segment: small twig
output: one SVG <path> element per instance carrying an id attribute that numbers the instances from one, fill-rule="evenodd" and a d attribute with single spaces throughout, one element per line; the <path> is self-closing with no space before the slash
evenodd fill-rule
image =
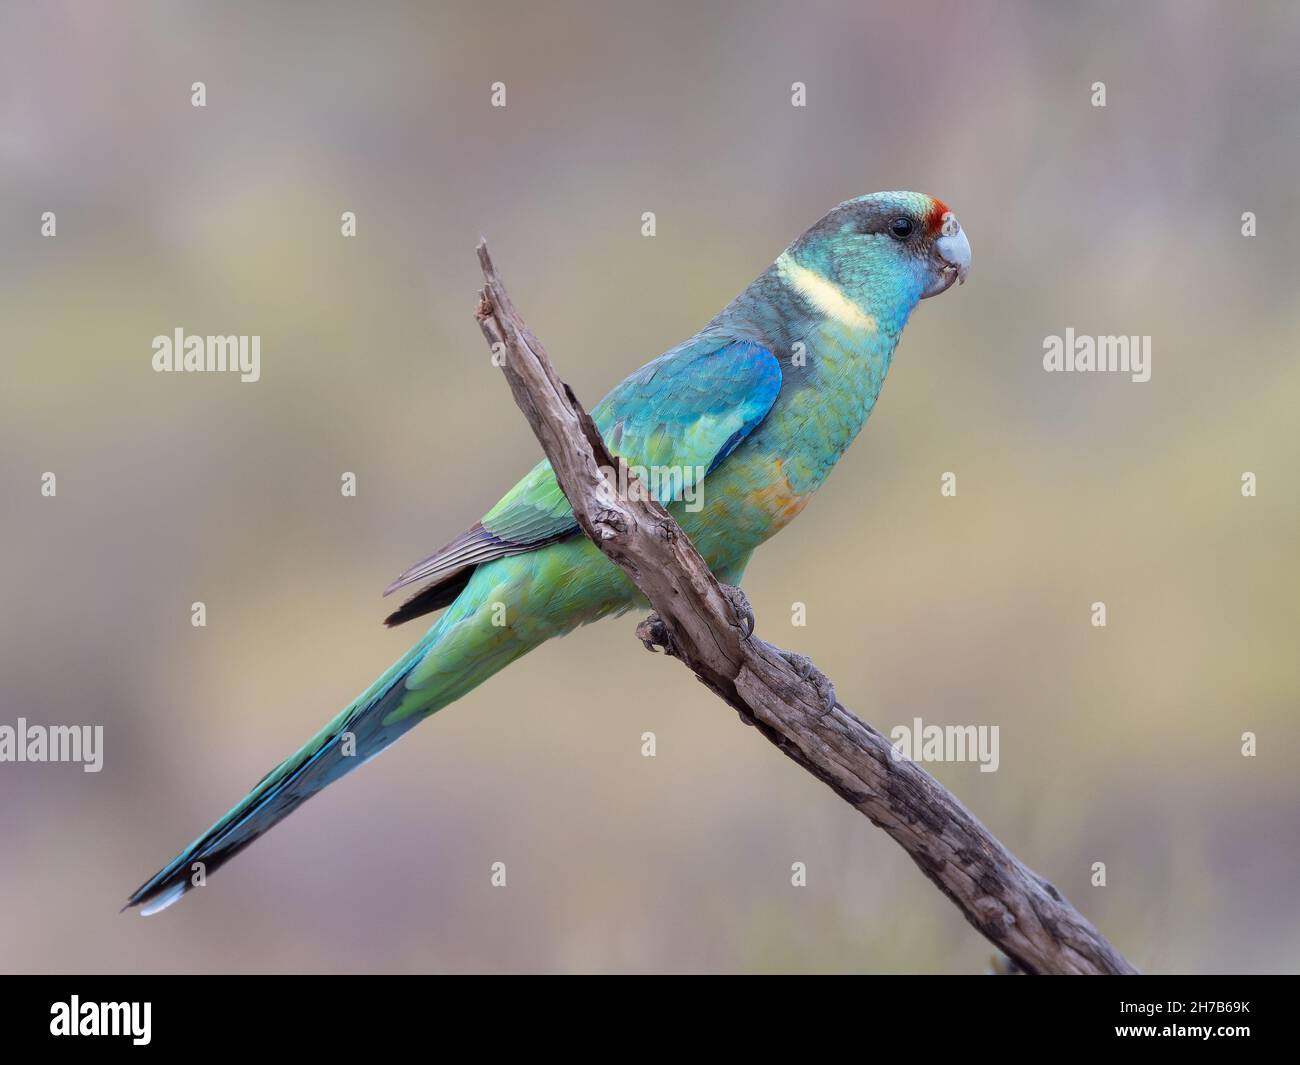
<path id="1" fill-rule="evenodd" d="M 1027 973 L 1130 973 L 1136 971 L 1057 890 L 1022 864 L 949 792 L 915 763 L 898 757 L 888 740 L 839 703 L 822 679 L 792 665 L 802 660 L 758 639 L 748 638 L 732 590 L 721 587 L 688 537 L 660 504 L 641 491 L 618 495 L 602 470 L 620 470 L 588 415 L 556 373 L 546 353 L 515 311 L 483 243 L 477 249 L 485 281 L 476 316 L 493 351 L 505 354 L 503 369 L 516 401 L 536 435 L 584 533 L 632 579 L 657 613 L 637 629 L 644 642 L 664 646 L 706 685 L 794 761 L 821 780 L 899 843 L 927 876 L 985 936 Z"/>

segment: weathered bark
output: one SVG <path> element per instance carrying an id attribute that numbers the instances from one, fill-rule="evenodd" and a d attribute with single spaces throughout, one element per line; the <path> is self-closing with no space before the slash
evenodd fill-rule
<path id="1" fill-rule="evenodd" d="M 502 367 L 516 401 L 536 435 L 585 534 L 632 579 L 657 613 L 638 628 L 637 636 L 681 659 L 698 678 L 786 755 L 825 783 L 899 843 L 927 876 L 981 933 L 1027 973 L 1135 973 L 1134 969 L 1057 890 L 1022 864 L 949 792 L 915 763 L 898 757 L 889 741 L 834 699 L 833 689 L 808 663 L 748 634 L 752 621 L 742 597 L 720 586 L 687 536 L 664 508 L 641 493 L 619 495 L 603 470 L 617 470 L 622 460 L 613 458 L 590 419 L 513 306 L 483 243 L 477 249 L 485 281 L 476 316 L 493 352 L 504 356 Z"/>

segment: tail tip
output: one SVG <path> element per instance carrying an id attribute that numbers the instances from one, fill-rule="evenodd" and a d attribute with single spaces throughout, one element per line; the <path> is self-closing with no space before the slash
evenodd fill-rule
<path id="1" fill-rule="evenodd" d="M 139 915 L 143 917 L 151 916 L 165 910 L 181 898 L 188 891 L 188 883 L 183 878 L 157 891 L 147 891 L 143 888 L 128 899 L 121 912 L 139 906 Z"/>

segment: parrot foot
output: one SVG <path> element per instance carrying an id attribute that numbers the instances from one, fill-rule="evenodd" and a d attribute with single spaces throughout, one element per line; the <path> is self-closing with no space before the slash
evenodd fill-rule
<path id="1" fill-rule="evenodd" d="M 747 597 L 740 587 L 720 583 L 719 588 L 731 607 L 737 623 L 742 633 L 742 641 L 748 640 L 754 632 L 756 622 L 754 613 Z"/>
<path id="2" fill-rule="evenodd" d="M 811 659 L 806 656 L 786 651 L 779 651 L 780 655 L 795 671 L 801 680 L 811 684 L 822 704 L 824 713 L 830 712 L 835 706 L 837 699 L 834 686 L 828 677 L 815 667 Z"/>
<path id="3" fill-rule="evenodd" d="M 657 613 L 651 613 L 637 625 L 636 634 L 648 651 L 655 652 L 657 648 L 662 647 L 666 655 L 673 657 L 680 657 L 677 653 L 677 647 L 671 632 Z"/>

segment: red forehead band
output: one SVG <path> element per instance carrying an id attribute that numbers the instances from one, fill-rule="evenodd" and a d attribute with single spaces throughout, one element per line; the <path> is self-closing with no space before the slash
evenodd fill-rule
<path id="1" fill-rule="evenodd" d="M 927 228 L 931 234 L 938 233 L 942 225 L 943 217 L 950 212 L 949 207 L 940 200 L 934 199 L 932 207 L 926 219 Z"/>

